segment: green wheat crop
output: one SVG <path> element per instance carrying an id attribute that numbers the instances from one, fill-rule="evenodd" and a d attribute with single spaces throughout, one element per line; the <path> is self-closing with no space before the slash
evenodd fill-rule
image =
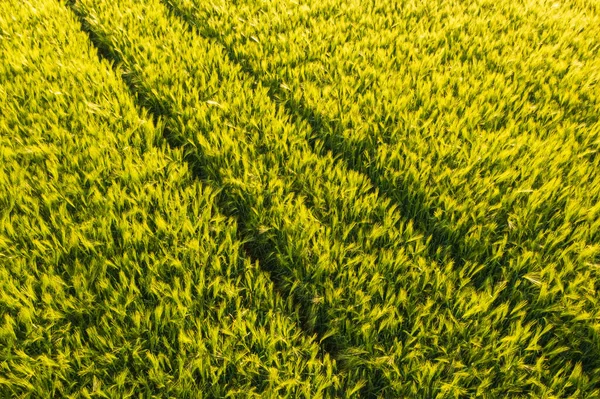
<path id="1" fill-rule="evenodd" d="M 289 0 L 6 0 L 0 3 L 0 397 L 347 398 L 589 398 L 600 397 L 600 42 L 600 6 L 596 0 L 551 1 Z"/>

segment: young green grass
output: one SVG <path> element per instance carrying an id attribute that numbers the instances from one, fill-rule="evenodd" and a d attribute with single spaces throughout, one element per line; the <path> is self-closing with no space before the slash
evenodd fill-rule
<path id="1" fill-rule="evenodd" d="M 551 328 L 565 353 L 556 362 L 580 362 L 593 381 L 598 378 L 600 330 L 597 296 L 598 286 L 600 186 L 598 157 L 600 125 L 597 83 L 600 76 L 597 34 L 598 14 L 589 2 L 562 4 L 536 1 L 520 2 L 405 2 L 400 8 L 396 2 L 278 1 L 264 3 L 219 1 L 208 4 L 193 0 L 168 0 L 175 11 L 204 35 L 220 41 L 229 57 L 269 88 L 273 99 L 284 103 L 289 114 L 312 121 L 314 150 L 331 150 L 353 168 L 368 175 L 383 195 L 394 200 L 425 234 L 433 236 L 430 253 L 450 245 L 458 269 L 466 262 L 482 263 L 474 278 L 477 286 L 507 283 L 500 297 L 515 306 L 527 300 L 527 319 Z"/>
<path id="2" fill-rule="evenodd" d="M 540 0 L 452 2 L 325 0 L 251 2 L 219 0 L 9 1 L 0 5 L 0 396 L 31 397 L 439 397 L 600 397 L 598 290 L 598 105 L 597 10 L 593 2 L 547 3 Z"/>
<path id="3" fill-rule="evenodd" d="M 330 148 L 354 168 L 366 172 L 386 196 L 395 199 L 407 216 L 414 217 L 425 230 L 433 232 L 437 243 L 451 242 L 458 258 L 478 259 L 495 268 L 523 246 L 544 256 L 584 254 L 582 261 L 593 263 L 598 236 L 598 151 L 599 138 L 597 82 L 598 76 L 597 42 L 593 33 L 599 17 L 574 5 L 561 7 L 539 2 L 516 4 L 409 3 L 398 9 L 393 2 L 307 2 L 300 6 L 283 0 L 270 3 L 203 3 L 187 0 L 174 0 L 168 2 L 205 35 L 218 38 L 232 58 L 254 73 L 295 114 L 314 120 L 316 148 Z M 562 35 L 556 34 L 564 20 L 573 21 Z M 512 50 L 513 57 L 501 57 L 497 49 Z M 488 44 L 483 43 L 486 25 L 490 23 Z M 336 24 L 330 24 L 325 15 L 336 15 Z M 444 22 L 452 15 L 451 24 Z"/>
<path id="4" fill-rule="evenodd" d="M 334 361 L 323 355 L 318 343 L 300 330 L 297 308 L 275 292 L 271 280 L 257 265 L 245 257 L 236 224 L 219 213 L 215 205 L 216 192 L 195 180 L 184 162 L 182 152 L 165 146 L 161 127 L 155 127 L 133 104 L 132 98 L 107 61 L 100 62 L 74 15 L 55 0 L 25 2 L 13 0 L 0 3 L 0 101 L 3 107 L 0 116 L 0 397 L 166 397 L 189 398 L 214 397 L 333 397 L 341 383 Z"/>
<path id="5" fill-rule="evenodd" d="M 268 98 L 265 89 L 257 85 L 228 60 L 220 46 L 191 32 L 157 2 L 124 1 L 117 3 L 78 1 L 75 6 L 102 52 L 121 63 L 130 86 L 157 115 L 163 115 L 174 142 L 183 146 L 204 179 L 222 189 L 219 203 L 227 212 L 239 218 L 255 255 L 275 273 L 282 289 L 297 299 L 308 318 L 308 327 L 316 329 L 342 362 L 355 386 L 365 385 L 360 392 L 363 396 L 453 396 L 467 394 L 515 395 L 532 391 L 540 395 L 568 395 L 578 391 L 593 393 L 595 381 L 581 371 L 581 365 L 564 361 L 565 335 L 553 339 L 551 326 L 545 320 L 536 320 L 523 296 L 500 299 L 507 287 L 506 282 L 487 279 L 474 286 L 471 281 L 482 267 L 468 262 L 455 269 L 449 264 L 438 265 L 430 259 L 418 255 L 402 256 L 403 251 L 414 252 L 410 245 L 397 245 L 396 250 L 365 252 L 358 241 L 345 239 L 340 229 L 309 203 L 305 205 L 298 194 L 311 195 L 305 186 L 294 186 L 296 165 L 281 154 L 301 160 L 285 143 L 291 141 L 296 149 L 302 149 L 303 132 L 297 137 L 284 116 Z M 328 179 L 333 177 L 314 173 L 317 178 Z"/>

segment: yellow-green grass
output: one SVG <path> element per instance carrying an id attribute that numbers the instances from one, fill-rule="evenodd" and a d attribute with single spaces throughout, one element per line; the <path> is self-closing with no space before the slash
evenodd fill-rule
<path id="1" fill-rule="evenodd" d="M 309 327 L 319 332 L 326 345 L 351 373 L 350 381 L 357 379 L 363 395 L 451 395 L 466 392 L 484 394 L 492 385 L 494 394 L 515 394 L 535 390 L 541 395 L 577 391 L 572 383 L 555 378 L 556 374 L 577 374 L 581 366 L 576 352 L 567 361 L 560 355 L 567 342 L 564 332 L 554 339 L 552 323 L 537 317 L 536 308 L 526 306 L 526 300 L 537 294 L 536 287 L 527 287 L 506 299 L 507 281 L 487 279 L 474 287 L 469 281 L 480 268 L 473 263 L 463 264 L 453 270 L 450 264 L 439 266 L 428 257 L 418 257 L 413 261 L 378 255 L 370 257 L 361 242 L 345 238 L 326 215 L 313 214 L 315 209 L 302 203 L 302 198 L 314 195 L 304 187 L 294 186 L 298 167 L 285 156 L 298 162 L 311 154 L 300 145 L 305 133 L 294 130 L 266 96 L 266 90 L 227 58 L 223 48 L 211 40 L 198 37 L 156 2 L 127 1 L 116 4 L 83 1 L 74 3 L 86 26 L 105 55 L 122 63 L 129 85 L 157 115 L 163 115 L 174 141 L 184 146 L 206 180 L 223 188 L 220 204 L 231 214 L 239 218 L 251 242 L 249 246 L 277 277 L 283 290 L 294 296 L 306 313 Z M 580 388 L 589 392 L 593 386 L 584 372 Z M 315 177 L 330 179 L 323 171 L 315 171 Z M 498 358 L 512 365 L 498 369 Z M 512 357 L 516 353 L 529 351 L 529 356 Z M 298 155 L 284 145 L 291 141 Z M 406 247 L 400 243 L 396 248 L 401 253 Z M 410 345 L 411 339 L 423 345 Z M 509 288 L 516 291 L 512 281 Z"/>
<path id="2" fill-rule="evenodd" d="M 11 2 L 0 4 L 0 98 L 3 107 L 0 116 L 0 286 L 0 396 L 209 397 L 600 397 L 600 322 L 598 310 L 599 142 L 597 4 L 587 0 L 561 3 L 536 0 L 451 2 L 321 1 L 80 0 Z"/>
<path id="3" fill-rule="evenodd" d="M 599 96 L 600 63 L 598 33 L 600 18 L 595 2 L 490 2 L 288 1 L 254 2 L 167 0 L 168 4 L 203 35 L 222 43 L 229 57 L 271 90 L 271 98 L 284 104 L 290 115 L 311 121 L 313 148 L 331 151 L 354 169 L 366 173 L 383 196 L 396 202 L 405 216 L 414 218 L 419 229 L 427 236 L 431 235 L 430 254 L 450 246 L 455 265 L 481 264 L 474 278 L 477 286 L 488 283 L 508 284 L 500 298 L 513 306 L 525 300 L 529 303 L 527 320 L 535 320 L 554 330 L 569 362 L 581 362 L 583 370 L 598 378 L 600 318 L 597 298 L 600 257 L 600 163 L 597 153 L 600 147 Z"/>
<path id="4" fill-rule="evenodd" d="M 216 191 L 199 183 L 184 162 L 182 151 L 168 148 L 162 136 L 162 126 L 154 126 L 147 114 L 134 106 L 133 98 L 107 62 L 100 60 L 72 12 L 54 0 L 26 2 L 14 0 L 0 3 L 0 100 L 2 107 L 0 120 L 0 397 L 169 397 L 184 398 L 237 396 L 250 397 L 331 397 L 340 383 L 335 364 L 321 350 L 316 341 L 302 332 L 294 305 L 276 293 L 270 278 L 245 256 L 235 222 L 221 215 L 215 205 Z"/>

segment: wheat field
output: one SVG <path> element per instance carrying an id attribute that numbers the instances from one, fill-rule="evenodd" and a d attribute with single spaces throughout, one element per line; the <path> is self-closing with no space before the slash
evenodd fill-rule
<path id="1" fill-rule="evenodd" d="M 0 398 L 600 398 L 600 3 L 596 0 L 0 0 Z"/>

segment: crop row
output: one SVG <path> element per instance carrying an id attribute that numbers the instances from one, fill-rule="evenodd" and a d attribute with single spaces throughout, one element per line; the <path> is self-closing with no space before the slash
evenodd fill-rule
<path id="1" fill-rule="evenodd" d="M 238 217 L 249 251 L 267 267 L 284 292 L 298 302 L 307 327 L 318 332 L 323 345 L 333 353 L 348 374 L 346 392 L 363 385 L 362 394 L 427 396 L 483 393 L 493 388 L 495 394 L 524 392 L 532 389 L 544 394 L 565 394 L 578 390 L 590 392 L 594 385 L 578 364 L 563 362 L 565 336 L 549 334 L 553 326 L 532 320 L 526 294 L 498 302 L 508 283 L 485 278 L 476 288 L 470 281 L 481 268 L 474 262 L 466 262 L 456 269 L 445 257 L 449 250 L 439 244 L 438 264 L 423 254 L 426 242 L 370 184 L 364 175 L 351 172 L 315 144 L 316 155 L 308 146 L 311 130 L 302 118 L 291 119 L 269 96 L 269 90 L 230 61 L 223 47 L 191 30 L 157 1 L 124 0 L 119 2 L 76 1 L 74 7 L 102 53 L 119 63 L 126 81 L 144 104 L 163 119 L 172 144 L 182 146 L 196 173 L 219 190 L 219 204 L 225 213 Z M 524 289 L 537 293 L 536 287 Z"/>
<path id="2" fill-rule="evenodd" d="M 422 193 L 422 199 L 405 207 L 408 215 L 421 219 L 432 215 L 449 225 L 437 230 L 451 234 L 438 239 L 464 240 L 466 255 L 495 253 L 508 229 L 507 213 L 526 210 L 537 213 L 530 227 L 511 219 L 513 240 L 528 241 L 539 233 L 557 228 L 562 219 L 595 221 L 597 213 L 596 152 L 598 144 L 598 97 L 594 88 L 598 78 L 594 29 L 597 19 L 569 9 L 559 11 L 533 7 L 528 14 L 520 4 L 410 3 L 400 9 L 392 2 L 357 2 L 343 5 L 338 2 L 306 2 L 301 6 L 286 2 L 261 3 L 220 1 L 215 4 L 186 0 L 169 1 L 206 35 L 218 37 L 235 59 L 245 65 L 287 101 L 304 106 L 322 126 L 314 134 L 357 169 L 365 168 L 384 192 L 404 203 L 403 195 Z M 564 208 L 565 197 L 580 204 L 561 218 L 551 218 L 533 206 L 543 202 L 545 208 Z M 399 193 L 388 174 L 393 172 L 422 186 L 406 186 L 408 194 Z M 573 22 L 561 36 L 547 34 L 558 31 L 565 18 Z M 577 191 L 548 198 L 543 198 L 558 188 Z M 596 236 L 589 233 L 584 237 L 574 236 L 574 241 L 592 242 Z M 332 24 L 324 16 L 335 15 L 337 24 Z M 564 172 L 564 165 L 575 165 L 575 169 Z M 557 175 L 562 177 L 558 183 L 550 180 Z M 427 208 L 430 215 L 417 214 Z M 484 232 L 475 231 L 480 224 Z"/>
<path id="3" fill-rule="evenodd" d="M 405 216 L 415 218 L 418 227 L 433 238 L 431 247 L 450 245 L 458 268 L 466 261 L 483 264 L 476 278 L 477 283 L 506 281 L 508 287 L 501 296 L 514 305 L 525 299 L 530 303 L 527 320 L 540 320 L 543 325 L 554 329 L 572 362 L 578 362 L 596 380 L 599 367 L 600 309 L 597 302 L 600 226 L 600 166 L 597 154 L 600 144 L 599 101 L 597 87 L 599 66 L 597 37 L 599 17 L 584 2 L 570 4 L 530 2 L 406 2 L 401 8 L 394 2 L 344 2 L 328 1 L 284 2 L 202 2 L 195 0 L 168 0 L 172 8 L 205 36 L 214 38 L 224 45 L 229 56 L 270 89 L 271 97 L 285 104 L 289 114 L 312 121 L 312 148 L 330 150 L 355 169 L 369 176 L 382 195 L 397 202 Z"/>
<path id="4" fill-rule="evenodd" d="M 346 198 L 361 197 L 361 182 L 337 167 L 332 160 L 317 158 L 306 150 L 307 144 L 297 132 L 303 128 L 288 123 L 260 87 L 253 87 L 212 43 L 194 36 L 183 23 L 173 20 L 158 2 L 123 1 L 119 3 L 77 2 L 74 8 L 85 17 L 86 28 L 90 30 L 103 51 L 121 62 L 125 77 L 144 103 L 163 117 L 172 142 L 182 144 L 197 173 L 221 190 L 220 205 L 229 213 L 238 217 L 249 241 L 248 248 L 268 267 L 285 291 L 301 303 L 308 327 L 319 332 L 322 343 L 341 352 L 340 359 L 353 365 L 356 385 L 369 384 L 370 389 L 386 384 L 370 372 L 390 368 L 395 350 L 386 350 L 396 343 L 402 317 L 398 316 L 402 299 L 396 295 L 395 284 L 410 285 L 403 281 L 416 275 L 418 270 L 396 275 L 411 264 L 405 251 L 423 251 L 423 246 L 408 226 L 393 239 L 404 244 L 405 250 L 368 251 L 368 241 L 379 237 L 364 237 L 364 246 L 344 240 L 352 228 L 337 222 L 337 213 L 344 211 Z M 305 204 L 325 200 L 329 215 Z M 414 285 L 416 305 L 427 300 Z M 325 226 L 313 213 L 317 213 L 328 222 Z M 323 168 L 333 169 L 332 173 L 319 173 Z M 394 213 L 382 212 L 383 218 Z M 353 216 L 351 208 L 345 217 Z M 427 281 L 420 275 L 421 285 Z M 373 229 L 374 234 L 385 228 Z M 354 199 L 349 204 L 361 204 Z M 353 387 L 344 387 L 349 393 Z M 380 203 L 372 200 L 365 204 Z"/>
<path id="5" fill-rule="evenodd" d="M 333 397 L 341 384 L 334 361 L 323 354 L 317 342 L 303 334 L 294 304 L 277 294 L 268 275 L 245 256 L 236 223 L 219 213 L 215 204 L 218 192 L 195 179 L 183 160 L 183 151 L 166 147 L 162 126 L 155 126 L 144 112 L 136 108 L 125 85 L 107 62 L 100 60 L 72 11 L 54 0 L 30 2 L 12 0 L 0 2 L 0 250 L 0 397 L 135 397 L 156 395 L 174 397 Z"/>

